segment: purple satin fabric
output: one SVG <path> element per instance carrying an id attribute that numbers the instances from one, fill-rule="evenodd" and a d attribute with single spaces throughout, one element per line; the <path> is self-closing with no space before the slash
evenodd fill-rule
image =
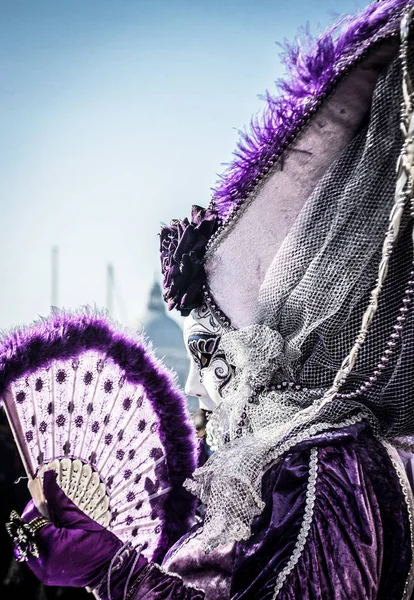
<path id="1" fill-rule="evenodd" d="M 141 554 L 138 558 L 136 552 L 133 550 L 124 554 L 122 562 L 119 568 L 111 569 L 111 575 L 108 580 L 108 573 L 111 566 L 107 566 L 103 578 L 101 578 L 99 587 L 97 590 L 100 600 L 120 600 L 124 598 L 126 593 L 136 578 L 143 575 L 148 567 L 148 561 Z M 93 588 L 97 586 L 89 585 Z"/>
<path id="2" fill-rule="evenodd" d="M 197 586 L 204 590 L 206 600 L 222 600 L 230 597 L 230 589 L 233 572 L 234 554 L 236 543 L 227 544 L 219 547 L 209 554 L 205 554 L 197 536 L 200 526 L 196 526 L 177 544 L 167 553 L 163 564 L 169 572 L 178 573 L 186 582 Z"/>
<path id="3" fill-rule="evenodd" d="M 315 501 L 310 529 L 300 557 L 284 581 L 277 600 L 401 600 L 412 557 L 410 529 L 406 503 L 397 476 L 384 446 L 374 438 L 368 424 L 359 424 L 342 430 L 324 434 L 302 443 L 266 472 L 262 488 L 266 509 L 253 523 L 251 537 L 246 541 L 220 548 L 206 556 L 195 538 L 187 543 L 179 543 L 166 555 L 165 566 L 179 577 L 164 572 L 141 557 L 135 565 L 135 554 L 131 553 L 111 576 L 110 591 L 103 581 L 99 591 L 101 599 L 123 600 L 126 586 L 130 600 L 272 600 L 278 576 L 291 558 L 303 520 L 309 479 L 309 460 L 312 447 L 318 447 L 318 467 L 315 491 Z M 45 495 L 57 497 L 49 504 L 55 524 L 48 525 L 38 532 L 41 559 L 31 559 L 29 565 L 42 581 L 54 585 L 97 587 L 107 573 L 113 557 L 122 544 L 115 536 L 89 519 L 55 488 L 51 492 L 46 484 Z M 31 503 L 23 515 L 27 521 L 35 517 L 38 513 Z M 203 590 L 187 587 L 186 582 L 195 585 Z"/>
<path id="4" fill-rule="evenodd" d="M 205 596 L 204 592 L 191 587 L 187 587 L 179 577 L 163 573 L 156 565 L 151 565 L 148 575 L 138 587 L 135 591 L 132 583 L 131 591 L 132 595 L 128 596 L 128 600 L 204 600 Z M 113 600 L 122 600 L 123 596 L 113 596 Z"/>
<path id="5" fill-rule="evenodd" d="M 73 587 L 96 587 L 107 572 L 111 559 L 122 546 L 122 542 L 109 531 L 90 518 L 80 510 L 74 504 L 59 487 L 56 482 L 56 473 L 52 471 L 47 471 L 44 476 L 43 486 L 51 522 L 37 532 L 36 539 L 40 554 L 39 558 L 30 557 L 27 563 L 29 567 L 38 578 L 46 585 Z M 22 515 L 22 519 L 28 522 L 40 515 L 32 500 L 26 507 Z"/>
<path id="6" fill-rule="evenodd" d="M 266 506 L 264 512 L 253 523 L 250 540 L 215 550 L 206 557 L 194 536 L 187 535 L 166 555 L 165 563 L 169 570 L 180 574 L 185 580 L 201 587 L 206 593 L 206 600 L 273 600 L 277 578 L 292 556 L 303 520 L 309 479 L 309 463 L 311 448 L 318 447 L 318 467 L 311 527 L 298 562 L 284 581 L 278 596 L 280 600 L 346 600 L 401 600 L 411 561 L 411 540 L 407 507 L 397 475 L 384 446 L 374 438 L 368 424 L 358 424 L 338 431 L 327 432 L 300 444 L 279 463 L 270 468 L 264 476 L 262 491 Z"/>
<path id="7" fill-rule="evenodd" d="M 302 443 L 279 464 L 266 473 L 263 484 L 266 507 L 262 515 L 254 521 L 252 538 L 237 545 L 231 594 L 231 600 L 269 600 L 273 598 L 277 577 L 291 557 L 303 517 L 307 484 L 310 448 L 316 444 L 318 448 L 318 470 L 315 502 L 311 527 L 298 562 L 286 579 L 277 600 L 314 600 L 322 598 L 326 600 L 401 600 L 411 561 L 411 540 L 407 508 L 399 481 L 385 448 L 373 436 L 367 424 L 359 424 L 337 433 L 324 434 L 315 439 Z"/>
<path id="8" fill-rule="evenodd" d="M 127 591 L 130 599 L 147 598 L 156 598 L 160 600 L 204 600 L 204 593 L 191 588 L 187 588 L 179 577 L 165 574 L 154 564 L 149 565 L 144 556 L 138 556 L 134 550 L 123 549 L 123 544 L 114 534 L 91 519 L 76 506 L 57 485 L 56 475 L 52 470 L 44 474 L 43 486 L 51 522 L 39 530 L 36 535 L 40 558 L 31 557 L 27 563 L 32 572 L 46 585 L 78 588 L 85 587 L 95 589 L 101 600 L 123 600 Z M 22 520 L 28 522 L 41 515 L 31 500 L 22 514 Z M 115 558 L 120 551 L 120 561 Z M 141 582 L 134 591 L 134 585 Z"/>

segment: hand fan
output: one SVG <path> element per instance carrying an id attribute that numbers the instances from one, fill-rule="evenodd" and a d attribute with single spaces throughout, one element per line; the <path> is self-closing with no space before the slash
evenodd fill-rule
<path id="1" fill-rule="evenodd" d="M 183 481 L 193 473 L 196 459 L 196 438 L 184 396 L 180 390 L 173 375 L 154 355 L 148 341 L 114 323 L 106 316 L 87 309 L 73 313 L 55 311 L 47 318 L 26 327 L 8 332 L 0 342 L 0 396 L 29 480 L 29 488 L 37 504 L 42 502 L 42 476 L 46 469 L 54 469 L 58 475 L 58 483 L 68 496 L 90 517 L 107 527 L 123 541 L 142 546 L 148 560 L 160 561 L 166 551 L 188 528 L 194 506 L 194 499 L 182 486 Z"/>

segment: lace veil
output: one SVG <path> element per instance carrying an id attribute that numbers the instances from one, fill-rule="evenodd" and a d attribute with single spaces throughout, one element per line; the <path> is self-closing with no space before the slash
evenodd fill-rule
<path id="1" fill-rule="evenodd" d="M 264 133 L 252 153 L 260 172 L 246 184 L 243 179 L 251 163 L 239 161 L 232 165 L 210 206 L 221 214 L 221 225 L 208 243 L 205 258 L 205 300 L 225 329 L 220 343 L 236 374 L 223 399 L 208 423 L 219 442 L 217 450 L 185 485 L 207 506 L 202 538 L 207 552 L 221 543 L 249 538 L 251 520 L 262 511 L 261 482 L 264 471 L 300 440 L 362 420 L 369 420 L 378 438 L 402 442 L 414 434 L 414 332 L 413 199 L 412 187 L 414 122 L 410 76 L 414 63 L 411 29 L 411 3 L 392 0 L 368 7 L 362 14 L 345 22 L 345 32 L 330 38 L 332 49 L 329 66 L 319 67 L 318 78 L 325 86 L 299 97 L 297 78 L 295 82 L 296 106 L 301 104 L 301 120 L 293 111 Z M 299 73 L 312 59 L 314 67 L 327 42 L 317 41 L 308 58 L 292 51 L 291 59 Z M 265 134 L 277 149 L 271 156 L 263 143 Z M 311 86 L 302 71 L 301 84 Z M 245 192 L 232 198 L 229 190 L 241 191 Z"/>

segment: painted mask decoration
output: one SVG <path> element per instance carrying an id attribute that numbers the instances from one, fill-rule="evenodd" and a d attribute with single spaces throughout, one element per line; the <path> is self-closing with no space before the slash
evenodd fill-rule
<path id="1" fill-rule="evenodd" d="M 213 410 L 217 404 L 221 401 L 224 389 L 232 377 L 234 372 L 232 366 L 228 364 L 225 356 L 220 348 L 220 340 L 223 329 L 205 304 L 192 310 L 190 314 L 184 320 L 184 340 L 191 360 L 189 373 L 185 389 L 186 394 L 199 397 L 200 407 L 209 410 Z"/>

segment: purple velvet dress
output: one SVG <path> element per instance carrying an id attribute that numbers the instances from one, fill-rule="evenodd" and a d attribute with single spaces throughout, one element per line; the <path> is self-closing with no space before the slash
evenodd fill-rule
<path id="1" fill-rule="evenodd" d="M 394 600 L 411 597 L 412 583 L 412 550 L 408 482 L 397 468 L 395 456 L 374 437 L 369 426 L 362 423 L 303 442 L 267 471 L 263 479 L 262 493 L 267 506 L 253 524 L 251 537 L 245 541 L 221 547 L 205 556 L 196 539 L 202 524 L 197 525 L 168 552 L 160 570 L 155 564 L 145 570 L 130 587 L 127 597 L 131 600 L 185 600 L 189 599 L 226 600 L 294 600 L 346 600 Z"/>

